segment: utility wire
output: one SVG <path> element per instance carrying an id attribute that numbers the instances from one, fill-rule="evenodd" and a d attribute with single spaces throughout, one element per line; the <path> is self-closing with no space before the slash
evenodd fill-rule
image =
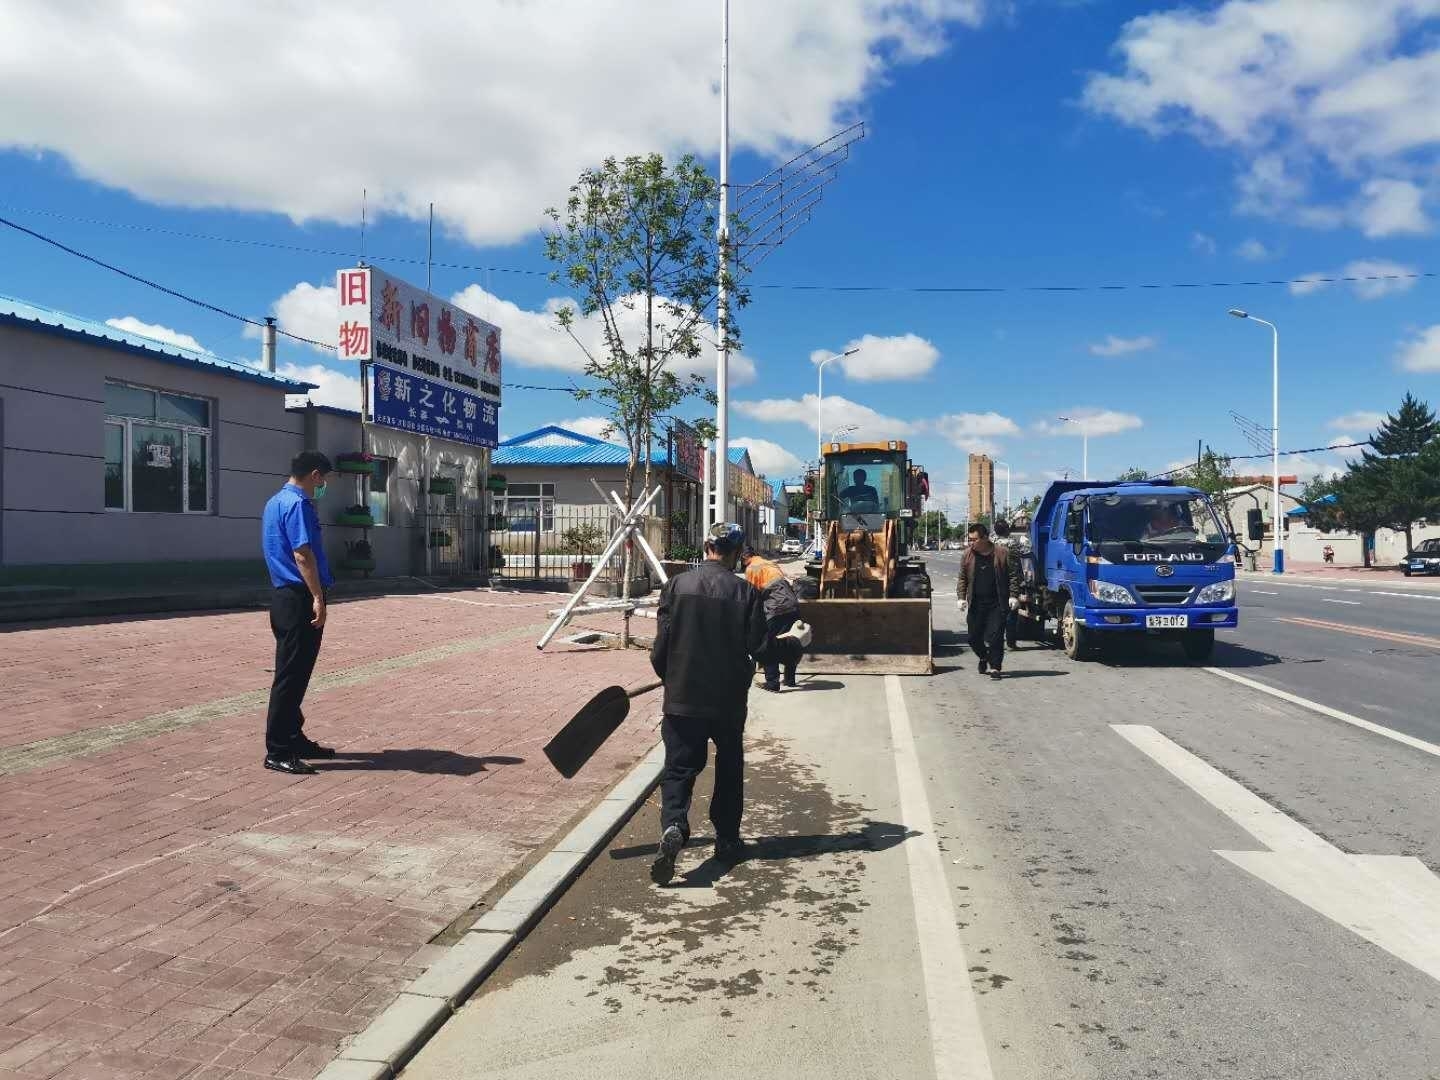
<path id="1" fill-rule="evenodd" d="M 1292 278 L 1225 281 L 1029 285 L 1003 286 L 835 284 L 785 283 L 780 282 L 750 283 L 748 288 L 774 291 L 956 295 L 1117 292 L 1290 286 L 1300 284 L 1323 285 L 1374 282 L 1415 281 L 1440 277 L 1440 272 L 1418 271 L 1409 273 L 1366 275 L 1310 275 Z M 157 226 L 115 222 L 101 219 L 69 216 L 50 211 L 6 204 L 7 210 L 108 227 L 155 233 L 185 238 L 336 257 L 359 258 L 356 252 L 310 247 L 220 235 L 179 231 Z M 549 277 L 550 271 L 463 263 L 432 262 L 433 266 L 445 269 Z M 380 263 L 425 264 L 425 260 L 407 256 L 383 255 L 369 257 Z"/>
<path id="2" fill-rule="evenodd" d="M 0 216 L 0 224 L 41 241 L 71 255 L 165 294 L 219 315 L 256 327 L 263 327 L 265 323 L 179 291 L 104 261 L 10 220 Z M 288 331 L 277 325 L 275 329 L 277 333 L 293 340 L 332 352 L 338 351 L 335 345 Z M 508 383 L 503 385 L 516 389 L 573 393 L 575 388 L 544 386 Z"/>

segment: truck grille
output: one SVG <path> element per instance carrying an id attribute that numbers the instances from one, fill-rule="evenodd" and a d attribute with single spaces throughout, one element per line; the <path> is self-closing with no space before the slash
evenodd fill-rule
<path id="1" fill-rule="evenodd" d="M 1148 584 L 1135 586 L 1135 591 L 1144 603 L 1155 605 L 1180 605 L 1187 602 L 1194 586 L 1183 584 Z"/>

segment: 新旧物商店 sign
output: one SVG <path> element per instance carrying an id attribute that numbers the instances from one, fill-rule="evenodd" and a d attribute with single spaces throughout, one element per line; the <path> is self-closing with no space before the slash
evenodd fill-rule
<path id="1" fill-rule="evenodd" d="M 417 288 L 374 266 L 338 271 L 339 312 L 338 355 L 341 360 L 372 362 L 499 404 L 501 397 L 501 329 L 441 298 Z"/>

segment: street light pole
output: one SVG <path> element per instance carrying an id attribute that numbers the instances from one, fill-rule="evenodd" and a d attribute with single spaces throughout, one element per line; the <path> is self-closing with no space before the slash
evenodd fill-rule
<path id="1" fill-rule="evenodd" d="M 1000 462 L 996 462 L 993 464 L 1003 466 L 1006 472 L 1005 503 L 1005 512 L 1004 516 L 1008 522 L 1011 510 L 1011 467 L 1008 463 Z"/>
<path id="2" fill-rule="evenodd" d="M 729 267 L 728 213 L 729 209 L 729 53 L 730 19 L 729 0 L 722 0 L 722 42 L 720 96 L 719 212 L 718 233 L 720 261 L 717 286 L 717 356 L 716 375 L 717 417 L 715 446 L 714 493 L 713 507 L 708 502 L 711 493 L 707 492 L 706 526 L 723 521 L 728 517 L 728 462 L 729 440 L 728 407 L 728 293 L 726 280 Z"/>
<path id="3" fill-rule="evenodd" d="M 1273 572 L 1281 575 L 1284 571 L 1284 528 L 1280 492 L 1280 475 L 1278 445 L 1279 405 L 1278 399 L 1279 387 L 1278 369 L 1279 359 L 1279 342 L 1278 327 L 1274 324 L 1240 309 L 1229 309 L 1229 315 L 1259 323 L 1270 328 L 1272 332 L 1272 426 L 1271 431 L 1272 453 L 1272 521 L 1273 543 Z"/>
<path id="4" fill-rule="evenodd" d="M 823 483 L 824 444 L 823 431 L 823 370 L 829 363 L 858 353 L 861 349 L 857 346 L 840 353 L 830 356 L 820 361 L 817 367 L 817 455 L 816 498 L 820 499 Z M 815 519 L 812 541 L 818 540 L 818 531 L 819 515 Z"/>
<path id="5" fill-rule="evenodd" d="M 1073 424 L 1080 428 L 1082 435 L 1082 481 L 1088 481 L 1088 429 L 1084 424 L 1077 420 L 1064 416 L 1059 416 L 1060 421 Z"/>

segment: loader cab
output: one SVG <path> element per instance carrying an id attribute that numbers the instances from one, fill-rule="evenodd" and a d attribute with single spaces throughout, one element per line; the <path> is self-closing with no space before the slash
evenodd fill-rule
<path id="1" fill-rule="evenodd" d="M 829 521 L 838 521 L 842 530 L 878 532 L 885 528 L 886 521 L 909 516 L 906 498 L 908 450 L 904 443 L 893 443 L 871 445 L 831 444 L 826 448 L 823 484 L 824 497 L 822 519 Z"/>

